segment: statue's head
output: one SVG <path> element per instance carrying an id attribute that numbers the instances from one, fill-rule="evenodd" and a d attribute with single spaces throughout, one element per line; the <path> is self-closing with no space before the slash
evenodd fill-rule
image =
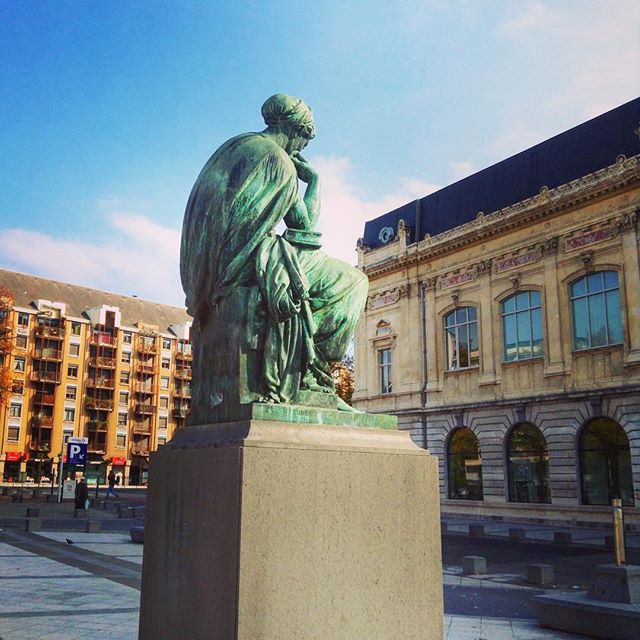
<path id="1" fill-rule="evenodd" d="M 261 112 L 267 127 L 267 132 L 278 133 L 283 133 L 292 141 L 296 139 L 300 140 L 300 148 L 306 145 L 308 141 L 315 137 L 315 125 L 311 109 L 301 99 L 283 94 L 275 94 L 266 100 L 262 107 Z"/>

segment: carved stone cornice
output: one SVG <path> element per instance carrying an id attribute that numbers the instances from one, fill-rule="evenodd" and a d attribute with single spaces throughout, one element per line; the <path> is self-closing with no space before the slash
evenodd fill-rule
<path id="1" fill-rule="evenodd" d="M 387 260 L 367 265 L 366 272 L 372 277 L 427 259 L 455 252 L 468 245 L 504 233 L 521 226 L 551 216 L 606 195 L 640 183 L 640 155 L 628 159 L 620 157 L 615 164 L 552 189 L 543 187 L 538 195 L 489 214 L 478 215 L 474 220 L 434 236 L 429 236 L 417 243 L 417 248 L 392 264 Z M 369 250 L 369 255 L 375 253 L 378 249 Z M 631 213 L 629 220 L 635 218 Z"/>
<path id="2" fill-rule="evenodd" d="M 438 276 L 433 276 L 435 277 L 430 277 L 424 280 L 423 282 L 423 286 L 426 291 L 434 291 L 436 288 L 438 281 Z"/>
<path id="3" fill-rule="evenodd" d="M 492 273 L 491 272 L 493 262 L 493 258 L 487 258 L 489 259 L 484 259 L 474 264 L 472 268 L 474 269 L 478 277 L 482 275 L 488 274 Z"/>

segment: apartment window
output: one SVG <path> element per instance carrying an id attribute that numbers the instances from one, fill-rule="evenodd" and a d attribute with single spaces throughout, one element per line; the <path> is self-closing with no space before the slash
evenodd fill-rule
<path id="1" fill-rule="evenodd" d="M 69 355 L 73 357 L 78 357 L 80 352 L 80 345 L 76 343 L 70 343 L 69 346 Z"/>
<path id="2" fill-rule="evenodd" d="M 128 418 L 127 413 L 118 413 L 118 418 L 117 422 L 118 426 L 122 426 L 126 427 L 127 425 L 127 420 Z"/>
<path id="3" fill-rule="evenodd" d="M 73 335 L 77 335 L 77 336 L 81 335 L 81 323 L 73 321 L 71 323 L 71 334 Z"/>
<path id="4" fill-rule="evenodd" d="M 77 378 L 78 376 L 78 365 L 72 364 L 73 365 L 68 365 L 67 372 L 67 376 L 70 378 Z"/>
<path id="5" fill-rule="evenodd" d="M 69 439 L 69 438 L 73 437 L 74 433 L 74 431 L 69 429 L 64 429 L 63 432 L 63 441 L 66 445 Z"/>
<path id="6" fill-rule="evenodd" d="M 7 441 L 12 442 L 18 442 L 20 434 L 20 426 L 16 425 L 9 424 L 7 431 Z"/>
<path id="7" fill-rule="evenodd" d="M 168 418 L 165 416 L 160 416 L 158 420 L 158 428 L 161 429 L 166 429 L 167 427 L 168 422 Z"/>
<path id="8" fill-rule="evenodd" d="M 163 437 L 158 436 L 157 441 L 158 446 L 160 446 L 166 444 L 166 436 L 161 436 Z"/>
<path id="9" fill-rule="evenodd" d="M 14 361 L 14 369 L 15 371 L 24 372 L 25 370 L 25 358 L 21 357 L 16 357 Z"/>
<path id="10" fill-rule="evenodd" d="M 28 327 L 29 323 L 29 314 L 23 312 L 19 312 L 17 318 L 17 322 L 18 326 L 24 327 Z"/>
<path id="11" fill-rule="evenodd" d="M 127 344 L 131 344 L 132 342 L 132 333 L 130 332 L 123 332 L 122 335 L 122 342 Z"/>
<path id="12" fill-rule="evenodd" d="M 11 403 L 9 409 L 9 416 L 12 417 L 17 418 L 21 417 L 22 409 L 22 404 L 20 403 Z"/>
<path id="13" fill-rule="evenodd" d="M 171 363 L 170 358 L 162 358 L 161 363 L 161 368 L 166 370 L 170 369 Z"/>
<path id="14" fill-rule="evenodd" d="M 77 387 L 73 386 L 67 386 L 66 389 L 65 395 L 65 399 L 71 401 L 75 401 L 77 397 Z"/>
<path id="15" fill-rule="evenodd" d="M 382 349 L 378 351 L 379 378 L 380 382 L 380 394 L 387 394 L 392 393 L 391 366 L 391 349 L 387 348 L 388 349 Z"/>
<path id="16" fill-rule="evenodd" d="M 117 433 L 116 435 L 116 439 L 115 446 L 118 448 L 125 448 L 126 446 L 126 434 L 124 433 Z"/>
<path id="17" fill-rule="evenodd" d="M 523 291 L 510 296 L 501 303 L 503 326 L 504 356 L 505 361 L 511 361 L 529 359 L 543 356 L 543 337 L 541 303 L 540 293 L 536 291 Z"/>
<path id="18" fill-rule="evenodd" d="M 120 405 L 128 405 L 129 399 L 129 393 L 124 391 L 120 391 L 119 394 L 119 399 L 118 401 Z"/>
<path id="19" fill-rule="evenodd" d="M 170 378 L 162 376 L 160 380 L 160 388 L 164 389 L 168 389 L 169 387 L 169 379 Z"/>
<path id="20" fill-rule="evenodd" d="M 120 374 L 120 384 L 129 384 L 130 375 L 129 372 L 125 371 L 121 371 Z"/>
<path id="21" fill-rule="evenodd" d="M 126 364 L 130 364 L 131 360 L 131 353 L 127 351 L 123 351 L 121 354 L 121 363 Z"/>
<path id="22" fill-rule="evenodd" d="M 75 418 L 75 409 L 71 408 L 65 408 L 64 413 L 64 421 L 67 422 L 74 422 Z"/>
<path id="23" fill-rule="evenodd" d="M 170 350 L 171 348 L 171 340 L 167 338 L 162 338 L 162 349 L 165 350 Z"/>
<path id="24" fill-rule="evenodd" d="M 590 274 L 575 281 L 570 285 L 570 293 L 574 338 L 574 347 L 577 350 L 623 343 L 622 326 L 618 273 L 614 271 L 603 271 Z"/>
<path id="25" fill-rule="evenodd" d="M 444 319 L 445 329 L 446 364 L 448 370 L 454 370 L 478 366 L 479 362 L 478 332 L 477 325 L 477 315 L 475 307 L 462 307 L 450 313 Z"/>
<path id="26" fill-rule="evenodd" d="M 169 397 L 167 396 L 160 396 L 159 401 L 159 407 L 167 409 L 169 405 Z"/>
<path id="27" fill-rule="evenodd" d="M 16 348 L 19 349 L 26 349 L 27 345 L 27 337 L 23 335 L 17 335 L 16 338 Z"/>

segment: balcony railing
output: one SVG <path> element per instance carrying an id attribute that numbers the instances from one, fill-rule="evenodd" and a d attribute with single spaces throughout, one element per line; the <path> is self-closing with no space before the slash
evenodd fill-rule
<path id="1" fill-rule="evenodd" d="M 143 384 L 140 383 L 136 384 L 133 392 L 139 394 L 151 395 L 155 393 L 156 389 L 156 385 Z"/>
<path id="2" fill-rule="evenodd" d="M 45 371 L 33 370 L 30 375 L 30 380 L 38 382 L 47 382 L 60 383 L 61 379 L 61 375 L 60 371 Z"/>
<path id="3" fill-rule="evenodd" d="M 174 397 L 185 398 L 191 398 L 191 389 L 189 388 L 176 388 L 174 391 Z"/>
<path id="4" fill-rule="evenodd" d="M 53 428 L 53 416 L 42 416 L 34 415 L 31 420 L 31 424 L 33 428 Z"/>
<path id="5" fill-rule="evenodd" d="M 114 407 L 114 401 L 111 399 L 101 399 L 86 397 L 85 400 L 85 408 L 91 410 L 105 410 L 112 411 Z"/>
<path id="6" fill-rule="evenodd" d="M 32 358 L 34 359 L 52 361 L 61 361 L 63 358 L 63 353 L 61 349 L 53 348 L 34 348 L 32 352 Z"/>
<path id="7" fill-rule="evenodd" d="M 177 350 L 175 355 L 176 359 L 187 360 L 192 360 L 192 352 L 190 348 L 189 349 L 181 350 Z"/>
<path id="8" fill-rule="evenodd" d="M 105 389 L 115 389 L 115 380 L 112 378 L 89 378 L 86 383 L 87 387 Z"/>
<path id="9" fill-rule="evenodd" d="M 155 373 L 155 363 L 148 363 L 138 362 L 135 366 L 136 372 L 144 374 L 151 374 Z"/>
<path id="10" fill-rule="evenodd" d="M 135 444 L 131 446 L 131 453 L 132 455 L 141 456 L 148 456 L 149 454 L 149 449 L 148 445 L 135 445 Z"/>
<path id="11" fill-rule="evenodd" d="M 92 333 L 90 339 L 90 344 L 100 346 L 113 347 L 117 346 L 117 338 L 111 334 L 101 333 Z"/>
<path id="12" fill-rule="evenodd" d="M 32 450 L 38 451 L 49 452 L 51 449 L 51 441 L 46 439 L 45 440 L 35 438 L 37 439 L 30 439 L 28 443 L 28 448 Z"/>
<path id="13" fill-rule="evenodd" d="M 86 423 L 88 430 L 93 431 L 103 432 L 107 431 L 108 425 L 107 421 L 99 420 L 90 420 Z"/>
<path id="14" fill-rule="evenodd" d="M 53 405 L 55 401 L 55 397 L 54 394 L 50 394 L 36 393 L 33 398 L 34 404 L 41 405 Z"/>
<path id="15" fill-rule="evenodd" d="M 88 442 L 87 449 L 89 453 L 104 455 L 106 452 L 106 442 L 104 441 L 93 440 L 89 437 Z"/>
<path id="16" fill-rule="evenodd" d="M 43 325 L 37 325 L 34 332 L 36 337 L 48 338 L 57 340 L 61 340 L 64 338 L 65 332 L 64 328 L 60 327 L 56 327 Z"/>
<path id="17" fill-rule="evenodd" d="M 189 380 L 192 376 L 192 371 L 191 367 L 176 367 L 175 373 L 175 377 L 181 379 L 185 379 Z"/>
<path id="18" fill-rule="evenodd" d="M 157 353 L 158 348 L 155 339 L 154 341 L 138 340 L 136 346 L 138 351 L 142 353 L 149 353 L 153 354 Z"/>
<path id="19" fill-rule="evenodd" d="M 183 419 L 187 417 L 188 415 L 190 410 L 187 408 L 174 408 L 172 411 L 172 416 L 175 418 Z"/>
<path id="20" fill-rule="evenodd" d="M 155 404 L 149 403 L 139 403 L 135 405 L 135 413 L 139 414 L 148 415 L 155 413 L 156 408 Z"/>
<path id="21" fill-rule="evenodd" d="M 89 366 L 96 368 L 111 369 L 116 369 L 116 359 L 112 358 L 103 357 L 97 356 L 99 357 L 93 357 L 89 359 Z"/>

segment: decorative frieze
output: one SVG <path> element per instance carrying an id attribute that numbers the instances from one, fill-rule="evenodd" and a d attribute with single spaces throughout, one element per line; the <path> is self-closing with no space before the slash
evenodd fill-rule
<path id="1" fill-rule="evenodd" d="M 630 211 L 614 219 L 608 221 L 603 225 L 596 228 L 589 227 L 575 232 L 564 239 L 564 251 L 569 252 L 581 249 L 594 244 L 613 239 L 625 230 L 635 228 L 637 221 L 637 211 Z"/>
<path id="2" fill-rule="evenodd" d="M 475 268 L 467 271 L 449 276 L 439 278 L 440 288 L 443 289 L 447 289 L 474 281 L 478 279 L 478 272 Z"/>
<path id="3" fill-rule="evenodd" d="M 368 306 L 369 310 L 374 310 L 392 305 L 398 302 L 400 299 L 408 294 L 408 286 L 403 286 L 401 287 L 397 287 L 391 290 L 376 294 L 370 297 Z"/>

